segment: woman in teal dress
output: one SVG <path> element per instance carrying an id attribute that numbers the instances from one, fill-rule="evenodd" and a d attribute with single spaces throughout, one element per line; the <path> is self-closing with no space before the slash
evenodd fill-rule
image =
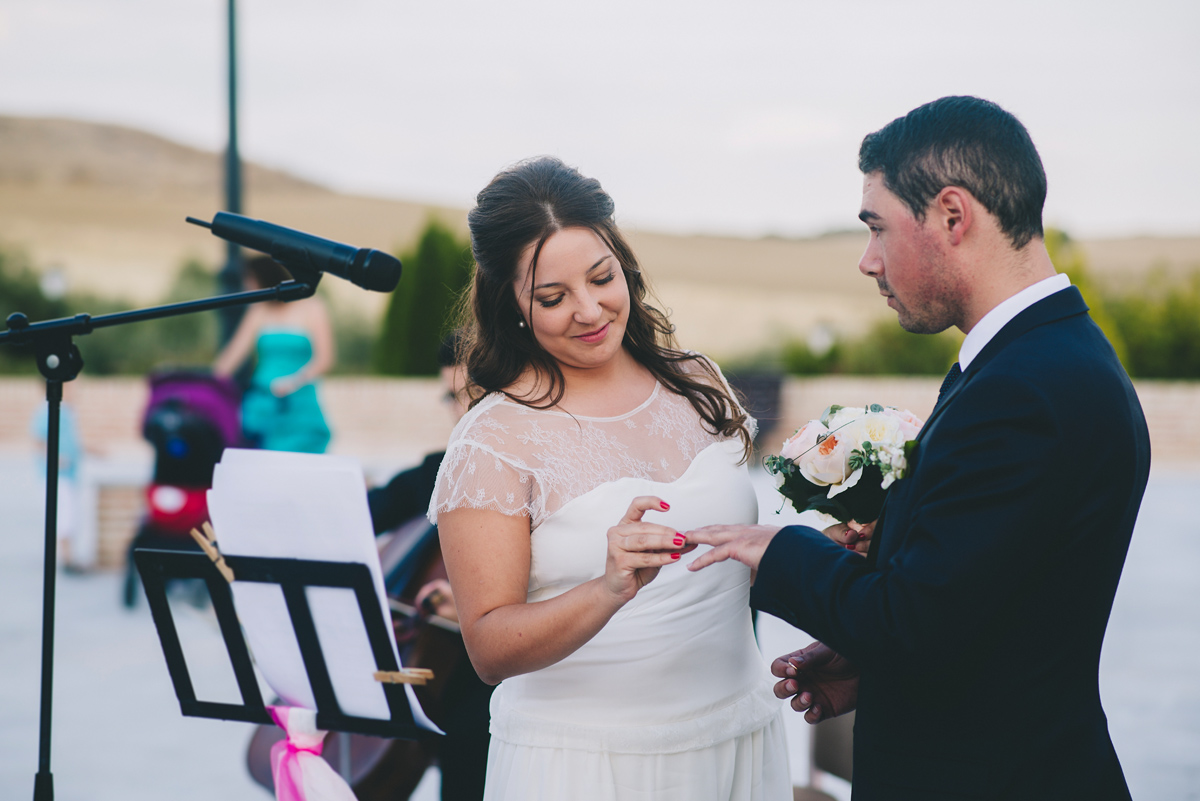
<path id="1" fill-rule="evenodd" d="M 219 376 L 232 376 L 254 349 L 256 356 L 256 366 L 242 402 L 242 429 L 251 444 L 270 450 L 323 453 L 332 435 L 319 405 L 316 382 L 334 363 L 333 337 L 327 310 L 316 296 L 292 302 L 268 301 L 249 306 L 235 334 L 214 362 L 213 373 Z M 283 267 L 267 257 L 256 257 L 246 263 L 246 286 L 251 289 L 273 286 L 289 277 Z"/>

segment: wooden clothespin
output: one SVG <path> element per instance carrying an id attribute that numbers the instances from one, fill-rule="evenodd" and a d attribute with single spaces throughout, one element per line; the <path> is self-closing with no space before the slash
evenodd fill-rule
<path id="1" fill-rule="evenodd" d="M 423 685 L 435 677 L 432 670 L 421 668 L 403 668 L 398 671 L 376 671 L 373 675 L 375 680 L 382 683 Z"/>
<path id="2" fill-rule="evenodd" d="M 205 553 L 213 562 L 223 577 L 231 584 L 234 580 L 234 574 L 226 563 L 224 558 L 217 548 L 214 529 L 210 523 L 206 521 L 203 525 L 204 533 L 194 528 L 190 531 L 191 535 L 200 546 Z"/>

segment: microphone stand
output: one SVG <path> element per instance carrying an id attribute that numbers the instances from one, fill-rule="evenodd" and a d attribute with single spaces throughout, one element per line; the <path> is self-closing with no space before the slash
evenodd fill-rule
<path id="1" fill-rule="evenodd" d="M 321 274 L 298 259 L 289 259 L 286 265 L 294 279 L 270 288 L 240 292 L 208 298 L 92 317 L 87 314 L 33 323 L 22 313 L 13 313 L 7 319 L 8 330 L 0 333 L 0 344 L 32 344 L 39 371 L 46 380 L 48 408 L 45 507 L 45 557 L 44 562 L 42 659 L 38 772 L 35 776 L 34 801 L 54 801 L 53 778 L 50 768 L 54 625 L 57 549 L 57 514 L 60 417 L 64 383 L 76 379 L 83 366 L 83 359 L 72 337 L 87 334 L 98 328 L 249 304 L 265 300 L 288 301 L 309 297 L 315 293 Z"/>

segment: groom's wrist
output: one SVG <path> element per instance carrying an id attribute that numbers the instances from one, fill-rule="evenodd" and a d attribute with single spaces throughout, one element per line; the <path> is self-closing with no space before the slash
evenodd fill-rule
<path id="1" fill-rule="evenodd" d="M 839 558 L 846 553 L 843 548 L 830 540 L 817 530 L 804 525 L 793 525 L 782 528 L 772 539 L 761 558 L 754 583 L 751 587 L 750 604 L 753 608 L 770 614 L 803 629 L 797 618 L 806 607 L 805 598 L 815 591 L 813 585 L 819 583 L 812 571 L 824 572 L 824 568 L 817 566 L 832 558 Z"/>
<path id="2" fill-rule="evenodd" d="M 792 541 L 803 527 L 799 526 L 786 526 L 778 531 L 768 544 L 759 562 L 754 582 L 751 587 L 750 604 L 754 608 L 785 619 L 787 615 L 781 614 L 774 600 L 776 584 L 782 581 L 786 582 L 790 564 L 794 556 L 794 547 Z"/>

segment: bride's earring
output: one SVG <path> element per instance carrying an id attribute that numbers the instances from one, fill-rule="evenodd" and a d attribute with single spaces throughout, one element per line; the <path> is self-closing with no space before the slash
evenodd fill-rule
<path id="1" fill-rule="evenodd" d="M 518 327 L 521 328 L 526 328 L 526 324 L 524 320 L 522 320 L 518 322 Z"/>

